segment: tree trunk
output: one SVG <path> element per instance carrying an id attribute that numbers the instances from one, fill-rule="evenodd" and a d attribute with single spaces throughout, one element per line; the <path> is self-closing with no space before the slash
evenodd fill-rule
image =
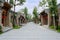
<path id="1" fill-rule="evenodd" d="M 55 20 L 56 26 L 56 30 L 58 30 L 58 16 L 59 15 L 55 16 Z"/>
<path id="2" fill-rule="evenodd" d="M 13 26 L 15 26 L 15 14 L 14 12 L 13 15 Z M 14 11 L 15 13 L 15 4 L 14 6 Z"/>

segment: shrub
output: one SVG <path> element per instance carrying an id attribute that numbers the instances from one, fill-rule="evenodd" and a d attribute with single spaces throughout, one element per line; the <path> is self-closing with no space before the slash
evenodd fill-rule
<path id="1" fill-rule="evenodd" d="M 58 26 L 58 28 L 57 32 L 60 32 L 60 26 Z"/>
<path id="2" fill-rule="evenodd" d="M 16 25 L 12 28 L 17 29 L 21 28 L 21 26 L 18 26 Z"/>
<path id="3" fill-rule="evenodd" d="M 59 31 L 60 30 L 60 26 L 58 26 Z"/>
<path id="4" fill-rule="evenodd" d="M 53 24 L 52 26 L 50 26 L 51 29 L 55 29 L 54 28 Z"/>
<path id="5" fill-rule="evenodd" d="M 57 32 L 60 32 L 60 29 L 58 29 Z"/>
<path id="6" fill-rule="evenodd" d="M 0 34 L 2 34 L 2 26 L 0 26 Z"/>

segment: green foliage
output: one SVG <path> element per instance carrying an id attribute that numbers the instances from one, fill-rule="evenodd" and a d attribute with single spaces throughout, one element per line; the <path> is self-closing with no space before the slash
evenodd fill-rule
<path id="1" fill-rule="evenodd" d="M 33 16 L 36 18 L 38 18 L 37 10 L 36 6 L 33 11 Z"/>
<path id="2" fill-rule="evenodd" d="M 48 4 L 48 6 L 50 10 L 51 15 L 52 14 L 56 14 L 57 16 L 57 0 L 42 0 L 42 2 L 40 2 L 39 6 L 42 6 L 46 4 L 47 2 Z"/>
<path id="3" fill-rule="evenodd" d="M 59 29 L 56 31 L 60 33 L 60 30 Z"/>
<path id="4" fill-rule="evenodd" d="M 59 32 L 60 34 L 60 26 L 58 26 L 58 28 L 57 32 Z"/>
<path id="5" fill-rule="evenodd" d="M 19 0 L 21 5 L 22 4 L 23 4 L 24 1 L 25 3 L 25 0 Z"/>
<path id="6" fill-rule="evenodd" d="M 4 32 L 0 31 L 0 35 L 1 34 Z"/>
<path id="7" fill-rule="evenodd" d="M 27 16 L 29 21 L 31 21 L 31 15 L 29 13 Z"/>
<path id="8" fill-rule="evenodd" d="M 59 31 L 60 30 L 60 26 L 58 26 Z"/>
<path id="9" fill-rule="evenodd" d="M 42 1 L 41 6 L 45 5 L 46 3 L 48 3 L 48 7 L 49 7 L 50 13 L 52 15 L 54 14 L 55 17 L 54 18 L 55 18 L 56 29 L 58 29 L 57 25 L 58 25 L 58 22 L 57 19 L 58 19 L 57 0 L 46 0 L 43 4 L 43 1 Z M 44 4 L 45 3 L 45 4 Z M 53 20 L 52 20 L 53 21 Z"/>
<path id="10" fill-rule="evenodd" d="M 40 2 L 39 6 L 41 6 L 41 7 L 46 4 L 46 0 L 42 0 L 42 2 Z"/>
<path id="11" fill-rule="evenodd" d="M 49 5 L 52 7 L 49 7 L 51 13 L 53 14 L 57 14 L 57 1 L 55 0 L 51 0 L 53 1 L 49 2 Z"/>
<path id="12" fill-rule="evenodd" d="M 24 0 L 15 0 L 15 3 L 17 1 L 21 2 L 17 4 L 14 3 L 14 0 L 10 0 L 10 4 L 16 5 L 20 4 L 18 5 L 24 4 L 22 3 L 26 1 Z"/>
<path id="13" fill-rule="evenodd" d="M 60 33 L 60 26 L 58 26 L 58 30 L 55 30 Z M 49 29 L 53 29 L 54 31 L 54 26 L 53 25 L 49 27 L 51 28 Z"/>
<path id="14" fill-rule="evenodd" d="M 26 1 L 24 0 L 10 0 L 10 5 L 11 3 L 14 7 L 14 13 L 15 11 L 15 6 L 18 5 L 24 4 L 22 3 Z M 14 20 L 15 20 L 14 16 L 15 18 L 15 12 L 14 14 L 13 17 L 14 15 L 13 20 L 13 28 L 14 26 L 15 25 L 16 25 Z M 14 2 L 18 1 L 21 2 L 17 4 L 13 2 L 16 1 Z"/>
<path id="15" fill-rule="evenodd" d="M 35 7 L 33 11 L 33 19 L 35 23 L 36 23 L 40 22 L 38 21 L 38 17 L 37 8 Z"/>
<path id="16" fill-rule="evenodd" d="M 52 26 L 50 26 L 51 29 L 55 29 L 54 28 L 53 24 Z"/>
<path id="17" fill-rule="evenodd" d="M 25 16 L 26 15 L 28 15 L 27 12 L 28 14 L 28 10 L 26 6 L 24 9 Z"/>
<path id="18" fill-rule="evenodd" d="M 17 29 L 21 28 L 21 26 L 14 25 L 13 29 Z"/>
<path id="19" fill-rule="evenodd" d="M 28 10 L 26 6 L 23 11 L 25 15 L 25 18 L 28 19 Z"/>
<path id="20" fill-rule="evenodd" d="M 55 29 L 54 28 L 53 24 L 52 26 L 50 26 L 51 29 Z M 60 30 L 60 26 L 58 26 L 59 31 Z"/>
<path id="21" fill-rule="evenodd" d="M 13 0 L 10 0 L 10 4 L 13 4 Z"/>

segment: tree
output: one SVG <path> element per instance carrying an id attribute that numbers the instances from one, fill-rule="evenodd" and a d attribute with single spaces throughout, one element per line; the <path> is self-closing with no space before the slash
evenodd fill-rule
<path id="1" fill-rule="evenodd" d="M 37 8 L 35 7 L 33 11 L 33 14 L 35 23 L 39 22 L 38 21 L 38 17 Z"/>
<path id="2" fill-rule="evenodd" d="M 28 21 L 31 21 L 31 16 L 33 15 L 29 14 L 27 15 Z"/>
<path id="3" fill-rule="evenodd" d="M 28 16 L 27 18 L 28 14 L 28 10 L 26 6 L 24 9 L 25 18 L 28 20 Z"/>
<path id="4" fill-rule="evenodd" d="M 11 3 L 13 7 L 14 5 L 14 13 L 15 11 L 15 7 L 18 5 L 24 4 L 22 3 L 26 1 L 25 0 L 10 0 L 10 5 Z M 13 26 L 16 25 L 14 19 L 15 21 L 15 12 L 13 15 Z M 17 2 L 16 1 L 20 1 L 19 2 L 18 4 L 14 4 Z"/>
<path id="5" fill-rule="evenodd" d="M 33 11 L 33 16 L 36 18 L 38 18 L 37 12 L 37 8 L 35 7 Z"/>
<path id="6" fill-rule="evenodd" d="M 55 23 L 56 29 L 58 29 L 58 18 L 57 7 L 57 0 L 42 0 L 42 2 L 40 2 L 40 6 L 42 6 L 46 4 L 47 2 L 48 4 L 48 5 L 51 15 L 55 14 L 54 15 Z"/>

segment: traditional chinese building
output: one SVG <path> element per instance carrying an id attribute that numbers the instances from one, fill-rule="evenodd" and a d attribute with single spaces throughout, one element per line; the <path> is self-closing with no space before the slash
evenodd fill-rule
<path id="1" fill-rule="evenodd" d="M 18 25 L 22 25 L 22 24 L 26 23 L 26 19 L 24 13 L 19 13 L 17 17 L 17 19 Z"/>
<path id="2" fill-rule="evenodd" d="M 40 16 L 40 17 L 42 25 L 47 25 L 48 23 L 48 15 L 49 14 L 45 13 L 45 11 L 43 11 L 39 14 Z"/>
<path id="3" fill-rule="evenodd" d="M 0 7 L 0 24 L 2 27 L 2 31 L 4 32 L 12 28 L 12 26 L 10 24 L 10 16 L 9 11 L 11 7 L 11 5 L 6 2 L 2 3 L 4 5 Z"/>
<path id="4" fill-rule="evenodd" d="M 51 15 L 49 9 L 46 9 L 40 13 L 40 17 L 41 23 L 42 25 L 46 25 L 50 26 L 50 25 L 54 24 L 52 20 L 53 20 L 53 15 Z M 58 20 L 58 25 L 60 25 L 60 4 L 56 5 L 58 6 L 58 12 L 57 12 L 59 17 Z M 45 15 L 45 16 L 44 17 L 44 15 Z"/>

